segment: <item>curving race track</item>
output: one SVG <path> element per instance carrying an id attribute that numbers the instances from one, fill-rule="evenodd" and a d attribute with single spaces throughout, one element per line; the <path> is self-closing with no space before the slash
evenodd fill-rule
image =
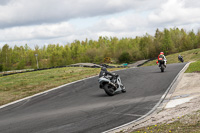
<path id="1" fill-rule="evenodd" d="M 166 91 L 176 76 L 185 65 L 187 63 L 179 63 L 175 64 L 168 64 L 166 70 L 163 74 L 157 66 L 133 68 L 115 72 L 120 75 L 122 82 L 126 87 L 128 93 L 121 93 L 111 97 L 107 96 L 103 90 L 99 89 L 98 81 L 98 77 L 91 78 L 71 84 L 49 92 L 5 107 L 0 109 L 0 133 L 52 133 L 57 132 L 61 133 L 82 132 L 80 133 L 86 132 L 97 133 L 105 131 L 137 119 L 149 112 L 158 102 Z"/>

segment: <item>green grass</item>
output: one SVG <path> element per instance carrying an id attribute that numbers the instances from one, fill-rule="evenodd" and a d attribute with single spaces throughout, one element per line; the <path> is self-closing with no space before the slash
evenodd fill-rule
<path id="1" fill-rule="evenodd" d="M 66 67 L 64 68 L 51 69 L 47 70 L 37 71 L 25 73 L 17 74 L 6 76 L 0 77 L 0 105 L 1 105 L 20 99 L 37 93 L 42 92 L 55 87 L 72 82 L 78 80 L 99 74 L 100 70 L 100 68 L 95 68 L 75 67 Z M 108 69 L 109 71 L 118 70 L 121 68 L 111 68 L 113 69 Z"/>
<path id="2" fill-rule="evenodd" d="M 185 73 L 200 72 L 200 61 L 196 61 L 196 62 L 191 63 L 187 70 L 186 69 Z"/>
<path id="3" fill-rule="evenodd" d="M 195 113 L 190 115 L 186 115 L 180 118 L 177 118 L 174 122 L 167 124 L 168 123 L 163 124 L 159 124 L 146 127 L 141 128 L 131 132 L 132 133 L 200 133 L 200 111 L 198 111 Z"/>

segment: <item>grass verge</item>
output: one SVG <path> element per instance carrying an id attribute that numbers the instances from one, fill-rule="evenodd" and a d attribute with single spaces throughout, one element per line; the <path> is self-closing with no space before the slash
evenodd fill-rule
<path id="1" fill-rule="evenodd" d="M 196 61 L 196 62 L 191 63 L 188 68 L 185 72 L 186 73 L 199 72 L 200 72 L 200 61 Z"/>
<path id="2" fill-rule="evenodd" d="M 99 74 L 100 70 L 100 68 L 95 68 L 75 67 L 68 67 L 64 68 L 60 68 L 44 70 L 18 74 L 0 77 L 0 105 L 2 105 L 22 98 L 33 95 L 34 94 L 48 90 L 55 87 L 75 81 L 89 77 L 94 76 Z M 122 69 L 120 68 L 110 68 L 112 69 L 108 69 L 108 71 L 112 71 Z"/>

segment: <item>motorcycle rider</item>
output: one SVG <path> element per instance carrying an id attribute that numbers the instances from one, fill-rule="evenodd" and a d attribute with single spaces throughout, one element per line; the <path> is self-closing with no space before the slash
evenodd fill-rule
<path id="1" fill-rule="evenodd" d="M 183 58 L 179 53 L 178 58 L 181 62 L 183 62 Z"/>
<path id="2" fill-rule="evenodd" d="M 159 56 L 158 54 L 158 59 L 159 61 L 159 58 L 162 58 L 164 61 L 164 65 L 166 68 L 166 64 L 167 60 L 165 56 L 164 57 L 164 52 L 160 52 Z M 157 62 L 158 62 L 158 61 L 157 61 Z"/>
<path id="3" fill-rule="evenodd" d="M 101 71 L 99 75 L 99 77 L 110 75 L 113 77 L 110 79 L 113 79 L 119 75 L 117 75 L 115 74 L 107 71 L 106 67 L 102 66 L 104 67 L 101 67 Z"/>
<path id="4" fill-rule="evenodd" d="M 114 73 L 108 72 L 106 68 L 107 67 L 102 66 L 104 67 L 101 67 L 101 70 L 99 76 L 100 77 L 109 75 L 112 76 L 111 79 L 112 82 L 117 85 L 117 83 L 113 81 L 120 75 L 118 75 Z M 126 92 L 126 90 L 124 89 L 121 91 Z"/>

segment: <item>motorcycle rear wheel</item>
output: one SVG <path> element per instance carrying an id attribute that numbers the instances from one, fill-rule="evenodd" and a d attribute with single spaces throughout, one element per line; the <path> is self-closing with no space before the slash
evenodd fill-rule
<path id="1" fill-rule="evenodd" d="M 165 72 L 164 71 L 165 68 L 163 64 L 161 64 L 161 69 L 160 67 L 161 71 L 161 72 Z"/>
<path id="2" fill-rule="evenodd" d="M 104 86 L 104 90 L 107 95 L 112 96 L 113 96 L 115 91 L 115 87 L 111 85 L 107 84 L 105 85 Z"/>

